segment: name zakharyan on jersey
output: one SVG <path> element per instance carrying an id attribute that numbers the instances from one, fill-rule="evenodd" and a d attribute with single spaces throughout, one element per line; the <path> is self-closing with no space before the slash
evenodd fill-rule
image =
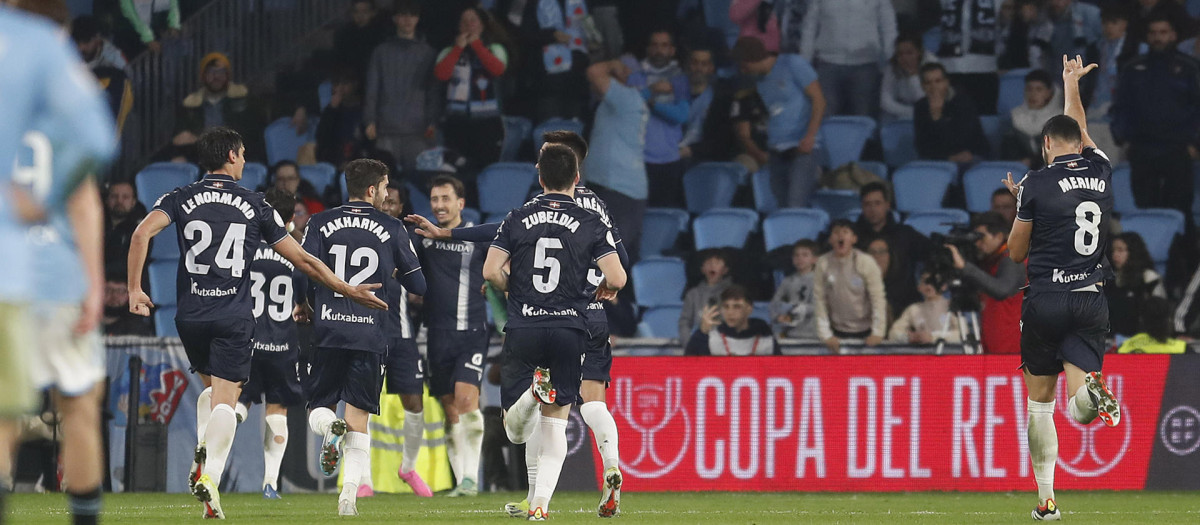
<path id="1" fill-rule="evenodd" d="M 347 314 L 333 311 L 328 305 L 321 304 L 321 321 L 327 321 L 376 325 L 375 317 L 370 315 L 365 315 Z"/>
<path id="2" fill-rule="evenodd" d="M 239 196 L 229 192 L 211 191 L 206 191 L 194 195 L 181 205 L 181 208 L 185 214 L 190 214 L 197 209 L 200 205 L 213 203 L 231 206 L 239 210 L 247 219 L 252 220 L 256 217 L 254 207 Z"/>
<path id="3" fill-rule="evenodd" d="M 335 219 L 321 226 L 320 230 L 323 236 L 327 238 L 336 232 L 344 228 L 357 228 L 366 230 L 377 236 L 382 243 L 387 243 L 391 238 L 391 234 L 377 222 L 367 217 L 343 216 Z"/>

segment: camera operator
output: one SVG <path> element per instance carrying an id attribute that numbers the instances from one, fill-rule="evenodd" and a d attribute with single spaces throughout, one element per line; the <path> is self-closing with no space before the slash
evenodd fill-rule
<path id="1" fill-rule="evenodd" d="M 978 252 L 978 261 L 966 262 L 954 244 L 945 244 L 952 257 L 955 269 L 961 270 L 964 283 L 979 290 L 982 307 L 980 315 L 981 343 L 986 353 L 1020 354 L 1020 321 L 1022 297 L 1019 291 L 1026 281 L 1026 271 L 1024 266 L 1013 261 L 1008 257 L 1007 238 L 1011 226 L 997 212 L 986 212 L 976 217 L 971 223 L 971 228 L 979 235 L 975 242 Z"/>

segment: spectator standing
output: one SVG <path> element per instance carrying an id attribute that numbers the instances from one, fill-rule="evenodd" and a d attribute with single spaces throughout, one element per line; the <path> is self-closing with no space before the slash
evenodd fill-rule
<path id="1" fill-rule="evenodd" d="M 375 141 L 376 147 L 389 153 L 407 177 L 415 171 L 416 156 L 433 145 L 440 104 L 433 76 L 435 57 L 433 49 L 417 36 L 416 29 L 420 19 L 420 3 L 416 0 L 397 0 L 395 8 L 396 37 L 378 46 L 372 55 L 368 66 L 364 115 L 367 139 Z"/>
<path id="2" fill-rule="evenodd" d="M 363 102 L 361 92 L 361 84 L 359 75 L 349 71 L 333 81 L 330 102 L 322 111 L 316 131 L 317 161 L 330 163 L 340 171 L 344 164 L 358 157 L 364 137 L 362 129 L 363 115 Z"/>
<path id="3" fill-rule="evenodd" d="M 903 312 L 906 307 L 920 300 L 913 277 L 919 264 L 923 264 L 932 248 L 929 239 L 908 225 L 898 223 L 892 211 L 890 193 L 884 183 L 872 182 L 860 188 L 860 202 L 862 213 L 855 224 L 858 249 L 867 250 L 875 239 L 884 239 L 890 249 L 890 263 L 888 268 L 881 268 L 888 300 L 893 312 Z"/>
<path id="4" fill-rule="evenodd" d="M 930 63 L 921 67 L 922 88 L 926 96 L 914 105 L 914 126 L 916 150 L 920 158 L 932 160 L 947 160 L 961 164 L 970 164 L 988 154 L 988 144 L 979 117 L 971 100 L 951 87 L 945 68 L 939 63 Z"/>
<path id="5" fill-rule="evenodd" d="M 981 113 L 994 114 L 998 96 L 999 80 L 997 74 L 998 65 L 996 47 L 998 25 L 997 21 L 1002 2 L 994 0 L 956 0 L 944 2 L 941 19 L 941 43 L 936 55 L 943 66 L 942 70 L 956 86 L 963 90 L 972 99 Z"/>
<path id="6" fill-rule="evenodd" d="M 893 56 L 893 48 L 897 34 L 896 17 L 890 0 L 812 0 L 804 20 L 802 34 L 801 55 L 814 65 L 818 76 L 821 80 L 829 114 L 877 116 L 878 112 L 881 66 Z"/>
<path id="7" fill-rule="evenodd" d="M 199 73 L 204 86 L 185 97 L 177 113 L 174 145 L 183 149 L 185 156 L 192 157 L 191 148 L 203 131 L 210 128 L 223 126 L 232 128 L 244 138 L 248 161 L 260 161 L 266 158 L 263 134 L 265 127 L 265 119 L 258 101 L 253 98 L 246 86 L 232 81 L 232 65 L 228 57 L 222 53 L 212 52 L 202 58 L 199 65 Z"/>
<path id="8" fill-rule="evenodd" d="M 1112 114 L 1112 132 L 1118 144 L 1128 143 L 1127 155 L 1132 173 L 1131 187 L 1138 208 L 1173 208 L 1182 212 L 1190 231 L 1193 194 L 1192 153 L 1200 132 L 1200 66 L 1197 61 L 1176 50 L 1177 35 L 1172 21 L 1162 17 L 1149 20 L 1147 39 L 1150 49 L 1149 53 L 1131 60 L 1121 71 Z"/>
<path id="9" fill-rule="evenodd" d="M 702 143 L 707 119 L 714 97 L 715 86 L 713 84 L 715 69 L 712 53 L 709 49 L 694 49 L 688 53 L 687 77 L 688 81 L 689 116 L 684 128 L 684 134 L 679 144 L 679 157 L 686 161 L 693 158 L 692 147 Z"/>
<path id="10" fill-rule="evenodd" d="M 1080 56 L 1089 61 L 1096 60 L 1097 45 L 1102 37 L 1102 27 L 1100 10 L 1097 6 L 1080 2 L 1076 0 L 1049 0 L 1044 6 L 1039 17 L 1030 29 L 1031 50 L 1030 55 L 1030 62 L 1033 67 L 1046 70 L 1055 70 L 1061 66 L 1061 57 L 1065 55 L 1073 57 Z"/>
<path id="11" fill-rule="evenodd" d="M 990 211 L 1000 214 L 1003 218 L 1005 223 L 1011 225 L 1015 219 L 1017 214 L 1016 199 L 1006 188 L 1001 187 L 996 189 L 991 196 L 990 207 Z"/>
<path id="12" fill-rule="evenodd" d="M 780 29 L 780 53 L 800 54 L 804 19 L 813 0 L 773 0 L 774 10 Z M 764 0 L 765 4 L 770 0 Z"/>
<path id="13" fill-rule="evenodd" d="M 883 67 L 882 84 L 880 92 L 880 117 L 883 121 L 912 119 L 914 104 L 925 96 L 922 90 L 920 70 L 923 64 L 934 61 L 934 57 L 924 50 L 922 40 L 916 35 L 903 35 L 897 38 L 894 47 L 894 54 L 888 64 Z"/>
<path id="14" fill-rule="evenodd" d="M 340 66 L 351 68 L 360 82 L 365 78 L 369 62 L 375 48 L 385 41 L 393 31 L 385 16 L 379 16 L 374 0 L 356 0 L 351 3 L 349 22 L 338 29 L 334 35 L 333 51 L 334 57 Z"/>
<path id="15" fill-rule="evenodd" d="M 998 34 L 996 52 L 997 56 L 997 64 L 1000 70 L 1026 68 L 1030 67 L 1030 28 L 1037 19 L 1039 14 L 1037 0 L 1005 0 L 1001 5 L 1001 10 L 997 24 L 997 30 Z"/>
<path id="16" fill-rule="evenodd" d="M 817 256 L 817 243 L 807 239 L 802 239 L 793 244 L 791 261 L 795 272 L 783 279 L 776 289 L 769 306 L 770 316 L 781 330 L 781 336 L 785 338 L 804 339 L 816 339 L 816 330 L 814 320 L 814 269 Z"/>
<path id="17" fill-rule="evenodd" d="M 703 255 L 701 269 L 703 281 L 685 291 L 679 322 L 679 336 L 681 342 L 685 342 L 700 323 L 705 314 L 705 308 L 719 305 L 718 299 L 723 292 L 733 284 L 729 275 L 730 269 L 726 256 L 721 251 L 711 251 Z"/>
<path id="18" fill-rule="evenodd" d="M 541 122 L 551 118 L 579 118 L 584 114 L 587 88 L 586 73 L 589 61 L 587 42 L 583 27 L 588 7 L 584 0 L 526 0 L 520 23 L 521 56 L 524 67 L 520 92 L 529 94 L 532 107 L 527 108 L 534 121 Z"/>
<path id="19" fill-rule="evenodd" d="M 782 3 L 781 0 L 732 0 L 729 5 L 729 20 L 739 28 L 738 37 L 752 37 L 760 39 L 768 51 L 779 53 L 780 49 L 781 38 L 779 21 L 776 4 Z"/>
<path id="20" fill-rule="evenodd" d="M 1024 101 L 1022 105 L 1013 108 L 1010 113 L 1012 127 L 1003 141 L 1001 149 L 1001 157 L 1007 159 L 1015 159 L 1032 168 L 1040 168 L 1044 163 L 1042 156 L 1042 127 L 1048 119 L 1063 113 L 1063 95 L 1046 71 L 1038 69 L 1027 73 L 1024 80 Z"/>
<path id="21" fill-rule="evenodd" d="M 755 87 L 750 85 L 736 91 L 730 106 L 730 118 L 738 153 L 735 160 L 745 166 L 750 173 L 757 172 L 760 168 L 768 165 L 769 160 L 768 133 L 769 113 Z"/>
<path id="22" fill-rule="evenodd" d="M 1133 336 L 1146 328 L 1139 325 L 1139 315 L 1148 299 L 1152 297 L 1166 298 L 1165 288 L 1159 275 L 1155 272 L 1153 262 L 1140 235 L 1133 232 L 1125 232 L 1113 237 L 1109 245 L 1109 257 L 1115 278 L 1104 285 L 1104 292 L 1107 297 L 1110 311 L 1110 328 L 1112 333 L 1121 336 Z"/>
<path id="23" fill-rule="evenodd" d="M 1020 353 L 1020 331 L 1019 326 L 1023 296 L 1019 289 L 1027 282 L 1025 265 L 1014 262 L 1008 255 L 1007 238 L 1012 223 L 1006 223 L 999 214 L 988 212 L 978 216 L 972 222 L 972 229 L 981 235 L 975 243 L 980 259 L 969 263 L 964 260 L 957 248 L 952 245 L 946 245 L 952 256 L 954 267 L 962 272 L 964 281 L 979 290 L 982 306 L 980 314 L 981 341 L 984 353 L 1015 354 Z"/>
<path id="24" fill-rule="evenodd" d="M 949 300 L 944 297 L 945 287 L 935 287 L 932 276 L 926 272 L 922 273 L 918 290 L 923 298 L 923 301 L 909 305 L 892 325 L 889 334 L 888 340 L 895 343 L 905 343 L 922 345 L 933 344 L 940 340 L 949 343 L 956 343 L 960 341 L 957 318 L 950 310 Z"/>
<path id="25" fill-rule="evenodd" d="M 657 30 L 649 34 L 645 59 L 640 62 L 630 81 L 631 85 L 639 88 L 650 110 L 650 118 L 646 126 L 645 153 L 646 171 L 649 184 L 649 202 L 650 206 L 683 208 L 682 178 L 684 166 L 680 158 L 679 145 L 683 136 L 683 125 L 689 117 L 689 83 L 686 75 L 675 58 L 674 36 L 668 31 Z"/>
<path id="26" fill-rule="evenodd" d="M 742 72 L 757 77 L 757 90 L 768 112 L 767 129 L 772 190 L 780 207 L 806 207 L 818 183 L 817 162 L 813 154 L 821 122 L 825 114 L 826 103 L 816 72 L 803 56 L 791 54 L 778 55 L 769 53 L 758 39 L 747 37 L 738 39 L 733 52 Z"/>
<path id="27" fill-rule="evenodd" d="M 844 219 L 840 219 L 831 224 L 829 241 L 833 249 L 818 259 L 814 275 L 814 304 L 817 335 L 833 353 L 840 353 L 842 340 L 849 338 L 862 338 L 867 346 L 875 346 L 882 341 L 887 331 L 887 304 L 882 277 L 876 261 L 866 254 L 854 248 L 857 238 L 852 223 Z"/>
<path id="28" fill-rule="evenodd" d="M 587 69 L 587 77 L 593 92 L 601 100 L 596 110 L 590 138 L 590 153 L 584 160 L 582 173 L 588 188 L 594 191 L 607 205 L 617 229 L 624 232 L 623 240 L 631 262 L 637 262 L 641 228 L 648 192 L 644 160 L 645 136 L 649 112 L 640 93 L 628 84 L 632 68 L 618 60 L 595 63 Z"/>
<path id="29" fill-rule="evenodd" d="M 127 260 L 132 234 L 147 212 L 144 206 L 137 200 L 134 185 L 128 182 L 116 182 L 109 185 L 105 199 L 104 259 L 106 268 L 117 271 L 124 267 Z"/>
<path id="30" fill-rule="evenodd" d="M 445 119 L 443 127 L 445 145 L 467 158 L 473 170 L 478 170 L 499 160 L 504 134 L 500 103 L 502 95 L 500 78 L 507 69 L 508 53 L 499 42 L 498 29 L 489 13 L 478 7 L 468 7 L 459 15 L 459 31 L 453 45 L 442 50 L 438 57 L 434 72 L 438 81 L 447 82 Z"/>
<path id="31" fill-rule="evenodd" d="M 181 27 L 179 0 L 120 0 L 121 23 L 118 27 L 121 45 L 131 56 L 139 54 L 145 48 L 157 54 L 162 49 L 160 39 L 165 36 L 177 35 Z"/>
<path id="32" fill-rule="evenodd" d="M 1196 23 L 1188 13 L 1184 3 L 1178 0 L 1136 0 L 1136 4 L 1130 23 L 1130 36 L 1138 43 L 1146 42 L 1150 31 L 1150 23 L 1155 20 L 1163 19 L 1171 21 L 1177 34 L 1177 41 L 1186 40 L 1196 35 Z"/>
<path id="33" fill-rule="evenodd" d="M 80 16 L 71 21 L 71 36 L 76 45 L 81 57 L 88 67 L 94 71 L 98 68 L 106 67 L 122 70 L 127 69 L 127 61 L 120 49 L 101 35 L 99 23 L 93 16 Z"/>
<path id="34" fill-rule="evenodd" d="M 1088 108 L 1088 113 L 1107 118 L 1111 104 L 1115 99 L 1115 93 L 1118 83 L 1119 68 L 1136 55 L 1139 43 L 1128 34 L 1129 16 L 1125 9 L 1117 5 L 1109 5 L 1101 12 L 1102 28 L 1102 38 L 1098 45 L 1099 67 L 1096 84 Z"/>
<path id="35" fill-rule="evenodd" d="M 769 324 L 764 320 L 751 317 L 753 306 L 744 287 L 732 285 L 719 295 L 719 305 L 713 304 L 705 307 L 698 328 L 687 341 L 684 355 L 695 356 L 752 356 L 781 355 L 780 349 Z"/>

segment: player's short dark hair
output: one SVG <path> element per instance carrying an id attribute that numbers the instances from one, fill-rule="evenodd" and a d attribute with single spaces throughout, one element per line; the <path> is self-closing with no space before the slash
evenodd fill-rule
<path id="1" fill-rule="evenodd" d="M 455 193 L 456 197 L 461 198 L 465 198 L 465 187 L 462 181 L 453 176 L 445 174 L 440 174 L 433 178 L 429 185 L 430 190 L 436 187 L 448 185 L 451 186 Z"/>
<path id="2" fill-rule="evenodd" d="M 559 144 L 567 146 L 573 150 L 580 162 L 585 159 L 588 153 L 588 143 L 583 137 L 574 131 L 566 130 L 554 130 L 542 133 L 542 139 L 544 143 L 548 143 Z"/>
<path id="3" fill-rule="evenodd" d="M 1003 195 L 1005 196 L 1012 197 L 1015 201 L 1015 196 L 1013 196 L 1011 192 L 1006 188 L 998 188 L 992 193 L 991 198 L 993 199 L 997 196 Z"/>
<path id="4" fill-rule="evenodd" d="M 829 232 L 832 233 L 836 229 L 840 227 L 849 229 L 857 234 L 853 221 L 852 223 L 849 219 L 844 218 L 840 218 L 833 221 L 829 228 Z"/>
<path id="5" fill-rule="evenodd" d="M 884 200 L 890 204 L 891 200 L 890 193 L 886 184 L 877 181 L 866 184 L 860 188 L 860 200 L 865 198 L 870 194 L 876 192 L 882 193 Z"/>
<path id="6" fill-rule="evenodd" d="M 421 14 L 421 4 L 419 0 L 397 0 L 394 4 L 393 9 L 395 15 L 402 15 L 402 14 L 418 16 Z"/>
<path id="7" fill-rule="evenodd" d="M 940 71 L 943 76 L 948 76 L 947 72 L 945 68 L 941 63 L 935 62 L 930 62 L 922 65 L 919 71 L 919 78 L 923 81 L 926 73 L 933 71 Z"/>
<path id="8" fill-rule="evenodd" d="M 100 34 L 100 27 L 98 21 L 95 17 L 85 15 L 75 18 L 71 23 L 71 36 L 73 41 L 77 43 L 84 43 L 89 42 Z"/>
<path id="9" fill-rule="evenodd" d="M 1071 144 L 1082 142 L 1082 131 L 1078 122 L 1071 117 L 1064 115 L 1057 115 L 1049 119 L 1043 126 L 1041 135 Z"/>
<path id="10" fill-rule="evenodd" d="M 1039 82 L 1048 88 L 1052 89 L 1053 83 L 1052 79 L 1049 73 L 1041 69 L 1036 69 L 1026 74 L 1024 78 L 1024 83 L 1027 84 L 1031 82 Z"/>
<path id="11" fill-rule="evenodd" d="M 739 300 L 739 299 L 749 304 L 750 302 L 749 295 L 745 287 L 736 284 L 732 284 L 723 291 L 720 295 L 720 302 L 723 303 L 727 301 Z"/>
<path id="12" fill-rule="evenodd" d="M 296 200 L 295 196 L 287 192 L 277 188 L 269 188 L 265 193 L 265 200 L 278 213 L 285 224 L 291 221 L 293 217 L 295 208 Z"/>
<path id="13" fill-rule="evenodd" d="M 346 164 L 345 169 L 346 182 L 348 195 L 353 198 L 361 198 L 365 197 L 369 188 L 379 185 L 388 174 L 388 169 L 385 163 L 372 159 L 357 159 Z"/>
<path id="14" fill-rule="evenodd" d="M 970 224 L 971 229 L 976 229 L 983 226 L 990 234 L 1002 233 L 1007 235 L 1011 228 L 1011 224 L 1008 224 L 1002 215 L 997 212 L 989 211 L 980 214 L 974 217 Z"/>
<path id="15" fill-rule="evenodd" d="M 814 241 L 809 239 L 800 239 L 793 244 L 792 249 L 793 251 L 797 249 L 808 249 L 815 255 L 819 253 L 819 248 L 818 244 Z"/>
<path id="16" fill-rule="evenodd" d="M 238 132 L 228 127 L 215 127 L 205 130 L 198 139 L 196 147 L 198 156 L 198 166 L 207 172 L 212 172 L 223 168 L 228 162 L 228 155 L 231 151 L 237 154 L 244 144 L 242 137 Z"/>
<path id="17" fill-rule="evenodd" d="M 578 168 L 576 154 L 571 148 L 565 145 L 551 143 L 544 146 L 537 164 L 538 173 L 547 190 L 554 191 L 568 190 L 574 186 Z"/>

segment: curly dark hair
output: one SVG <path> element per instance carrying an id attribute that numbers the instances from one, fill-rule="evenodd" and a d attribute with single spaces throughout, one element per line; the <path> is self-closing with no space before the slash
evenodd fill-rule
<path id="1" fill-rule="evenodd" d="M 1109 259 L 1112 260 L 1112 252 L 1115 242 L 1120 241 L 1126 245 L 1128 253 L 1127 262 L 1120 268 L 1113 267 L 1119 285 L 1126 287 L 1137 287 L 1143 285 L 1145 270 L 1154 268 L 1153 261 L 1141 236 L 1135 232 L 1124 232 L 1115 236 L 1109 244 Z"/>

